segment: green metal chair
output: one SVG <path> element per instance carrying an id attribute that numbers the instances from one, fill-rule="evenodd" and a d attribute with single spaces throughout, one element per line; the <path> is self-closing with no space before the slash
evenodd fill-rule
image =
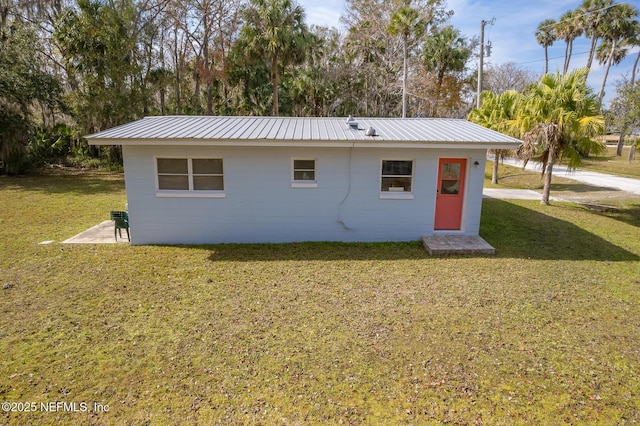
<path id="1" fill-rule="evenodd" d="M 122 238 L 121 230 L 124 229 L 126 230 L 128 241 L 130 241 L 129 228 L 129 221 L 127 212 L 119 211 L 111 211 L 110 216 L 111 214 L 111 219 L 115 224 L 114 235 L 117 242 L 117 235 L 120 234 L 120 238 Z"/>

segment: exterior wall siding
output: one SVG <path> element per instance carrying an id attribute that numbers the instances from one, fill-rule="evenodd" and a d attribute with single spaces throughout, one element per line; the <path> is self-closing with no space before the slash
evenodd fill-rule
<path id="1" fill-rule="evenodd" d="M 315 241 L 411 241 L 433 233 L 438 157 L 467 158 L 468 166 L 462 229 L 459 233 L 477 236 L 479 229 L 486 150 L 450 150 L 354 148 L 207 147 L 185 146 L 123 146 L 127 198 L 133 244 L 190 244 Z M 201 158 L 224 158 L 224 198 L 156 197 L 155 157 Z M 379 199 L 381 159 L 414 160 L 413 199 Z M 316 188 L 295 188 L 291 186 L 292 158 L 316 158 Z"/>

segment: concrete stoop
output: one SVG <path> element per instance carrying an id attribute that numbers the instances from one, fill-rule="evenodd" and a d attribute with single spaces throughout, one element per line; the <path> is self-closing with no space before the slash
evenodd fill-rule
<path id="1" fill-rule="evenodd" d="M 463 254 L 490 255 L 495 255 L 495 248 L 489 244 L 482 238 L 478 236 L 448 235 L 438 235 L 436 236 L 426 236 L 422 237 L 423 245 L 429 254 L 435 256 L 441 256 Z"/>

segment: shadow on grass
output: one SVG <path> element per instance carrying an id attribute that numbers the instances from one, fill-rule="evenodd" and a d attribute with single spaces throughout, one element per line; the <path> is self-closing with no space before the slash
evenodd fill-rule
<path id="1" fill-rule="evenodd" d="M 610 212 L 604 212 L 600 214 L 628 224 L 636 227 L 640 227 L 640 204 L 637 204 L 631 207 Z"/>
<path id="2" fill-rule="evenodd" d="M 101 174 L 96 172 L 78 172 L 76 173 L 68 173 L 56 175 L 46 174 L 40 174 L 21 176 L 0 176 L 0 189 L 19 189 L 54 194 L 70 194 L 87 195 L 108 193 L 124 190 L 124 180 L 123 175 L 108 173 Z"/>
<path id="3" fill-rule="evenodd" d="M 480 235 L 488 242 L 496 248 L 497 257 L 549 260 L 586 260 L 609 261 L 633 261 L 640 260 L 639 256 L 611 243 L 596 235 L 577 226 L 570 222 L 512 203 L 495 199 L 488 199 L 483 202 L 483 206 Z"/>
<path id="4" fill-rule="evenodd" d="M 481 236 L 496 248 L 497 257 L 548 260 L 640 261 L 639 256 L 613 244 L 567 221 L 512 203 L 495 199 L 488 199 L 483 202 Z M 376 260 L 417 260 L 430 258 L 419 242 L 397 243 L 359 243 L 311 242 L 307 243 L 264 244 L 226 244 L 194 247 L 209 250 L 209 260 L 214 262 L 225 261 L 276 261 L 325 260 L 329 261 Z M 466 255 L 461 257 L 475 257 Z"/>
<path id="5" fill-rule="evenodd" d="M 385 261 L 392 260 L 404 260 L 425 259 L 429 257 L 419 241 L 401 243 L 352 243 L 330 242 L 283 243 L 273 244 L 224 244 L 208 246 L 211 252 L 208 258 L 212 261 L 281 261 L 292 260 L 296 261 L 307 260 L 317 261 L 322 260 L 332 261 L 375 260 Z"/>
<path id="6" fill-rule="evenodd" d="M 557 191 L 568 191 L 577 193 L 596 192 L 620 192 L 621 190 L 617 188 L 606 187 L 600 186 L 595 186 L 583 183 L 577 182 L 575 183 L 561 183 L 563 184 L 552 183 L 551 188 L 551 194 L 556 195 L 561 197 L 561 194 L 553 194 Z"/>

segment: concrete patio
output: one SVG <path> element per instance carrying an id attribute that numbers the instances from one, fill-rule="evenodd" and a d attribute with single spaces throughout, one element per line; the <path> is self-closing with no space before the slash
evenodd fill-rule
<path id="1" fill-rule="evenodd" d="M 489 244 L 482 238 L 478 236 L 450 235 L 438 235 L 434 236 L 428 236 L 422 237 L 422 242 L 424 247 L 431 256 L 443 256 L 464 254 L 479 255 L 495 255 L 495 248 Z"/>
<path id="2" fill-rule="evenodd" d="M 118 233 L 118 240 L 116 241 L 114 234 L 114 222 L 110 220 L 107 220 L 84 231 L 62 242 L 62 244 L 106 244 L 125 243 L 129 243 L 127 236 L 126 231 L 122 232 L 122 239 Z"/>

